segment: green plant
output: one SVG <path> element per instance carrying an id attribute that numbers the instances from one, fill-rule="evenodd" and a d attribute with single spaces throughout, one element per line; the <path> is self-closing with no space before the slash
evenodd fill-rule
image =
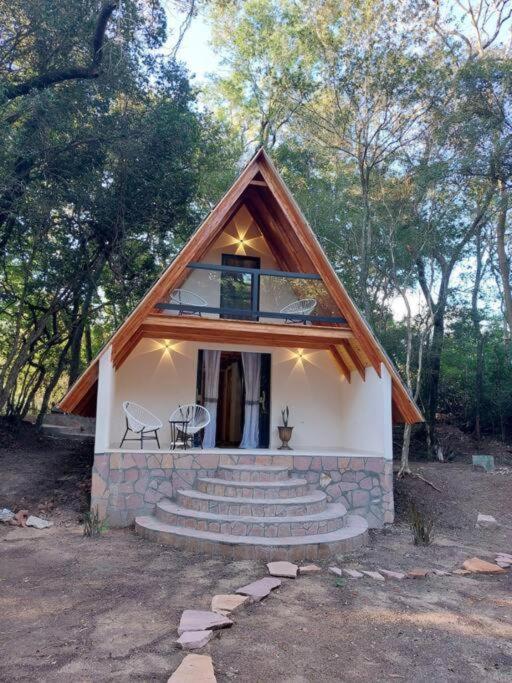
<path id="1" fill-rule="evenodd" d="M 335 587 L 340 588 L 346 587 L 345 586 L 345 580 L 342 578 L 337 578 L 335 582 Z"/>
<path id="2" fill-rule="evenodd" d="M 287 405 L 285 408 L 281 410 L 282 419 L 283 425 L 284 427 L 288 427 L 289 417 L 289 408 Z"/>
<path id="3" fill-rule="evenodd" d="M 100 519 L 98 508 L 97 507 L 89 511 L 87 511 L 84 516 L 84 524 L 83 535 L 89 537 L 99 537 L 108 527 L 107 521 Z"/>
<path id="4" fill-rule="evenodd" d="M 411 502 L 409 518 L 415 546 L 416 545 L 431 545 L 433 538 L 433 529 L 434 523 L 432 518 L 425 515 L 418 510 L 413 502 Z"/>

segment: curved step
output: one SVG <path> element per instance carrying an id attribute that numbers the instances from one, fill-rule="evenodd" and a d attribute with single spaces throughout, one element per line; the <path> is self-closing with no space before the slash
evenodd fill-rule
<path id="1" fill-rule="evenodd" d="M 230 481 L 258 482 L 269 481 L 278 481 L 287 480 L 289 475 L 289 468 L 281 466 L 241 465 L 234 465 L 220 465 L 217 470 L 217 476 L 222 479 Z"/>
<path id="2" fill-rule="evenodd" d="M 308 492 L 309 486 L 306 479 L 290 479 L 278 481 L 253 481 L 247 482 L 233 481 L 212 477 L 199 477 L 196 481 L 197 490 L 208 494 L 228 497 L 255 498 L 286 498 L 302 496 Z"/>
<path id="3" fill-rule="evenodd" d="M 224 515 L 208 512 L 197 511 L 181 507 L 170 500 L 163 500 L 156 504 L 155 516 L 160 521 L 173 526 L 238 536 L 242 535 L 266 537 L 304 536 L 331 532 L 343 527 L 346 508 L 341 504 L 328 504 L 325 510 L 314 514 L 302 516 L 263 517 Z"/>
<path id="4" fill-rule="evenodd" d="M 330 533 L 296 537 L 268 538 L 249 536 L 238 536 L 184 528 L 166 524 L 151 516 L 136 517 L 135 530 L 144 537 L 166 545 L 170 545 L 192 551 L 206 553 L 212 556 L 221 556 L 232 559 L 260 559 L 267 560 L 278 559 L 295 561 L 325 559 L 332 554 L 352 551 L 366 543 L 368 526 L 365 519 L 357 515 L 347 515 L 347 524 L 342 528 Z"/>
<path id="5" fill-rule="evenodd" d="M 200 511 L 231 515 L 265 517 L 273 517 L 303 515 L 314 514 L 325 510 L 327 502 L 327 495 L 322 491 L 312 491 L 301 497 L 267 499 L 217 496 L 190 489 L 177 490 L 176 498 L 180 507 Z"/>

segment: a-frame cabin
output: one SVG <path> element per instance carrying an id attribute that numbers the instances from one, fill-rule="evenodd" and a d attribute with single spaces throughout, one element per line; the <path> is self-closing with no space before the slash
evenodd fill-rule
<path id="1" fill-rule="evenodd" d="M 211 213 L 59 404 L 62 411 L 96 417 L 95 461 L 93 470 L 92 505 L 114 525 L 128 525 L 136 519 L 138 530 L 172 544 L 201 549 L 219 548 L 227 555 L 268 557 L 273 547 L 290 556 L 313 557 L 331 548 L 350 547 L 363 539 L 367 526 L 377 527 L 393 520 L 392 460 L 392 422 L 416 423 L 423 419 L 392 364 L 341 284 L 316 238 L 265 151 L 259 150 Z M 282 450 L 290 433 L 280 428 L 287 406 L 292 432 L 288 450 Z M 261 501 L 282 501 L 278 511 Z"/>

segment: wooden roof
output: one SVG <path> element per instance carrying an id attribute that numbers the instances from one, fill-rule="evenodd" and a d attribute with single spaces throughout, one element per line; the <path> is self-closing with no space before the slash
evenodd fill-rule
<path id="1" fill-rule="evenodd" d="M 250 333 L 242 330 L 239 322 L 230 324 L 238 335 L 230 340 L 244 342 L 244 335 L 255 344 L 261 332 L 261 344 L 278 345 L 291 344 L 293 334 L 298 346 L 317 346 L 328 349 L 343 375 L 350 382 L 352 371 L 357 371 L 364 380 L 366 367 L 373 367 L 380 376 L 382 362 L 390 373 L 392 380 L 393 419 L 398 422 L 413 423 L 423 421 L 421 413 L 412 399 L 395 368 L 363 318 L 334 271 L 316 237 L 266 152 L 261 148 L 249 162 L 235 182 L 130 315 L 119 327 L 106 345 L 112 345 L 114 365 L 119 367 L 142 337 L 166 336 L 173 327 L 172 335 L 187 339 L 187 329 L 179 329 L 180 321 L 160 315 L 154 305 L 167 299 L 168 294 L 186 280 L 188 263 L 200 260 L 239 208 L 245 205 L 264 235 L 280 267 L 288 271 L 320 274 L 327 291 L 347 323 L 344 334 L 332 335 L 323 328 L 323 333 L 304 327 L 293 327 L 294 332 L 277 329 L 285 326 L 250 323 Z M 59 407 L 65 412 L 94 415 L 98 370 L 98 361 L 103 349 L 60 401 Z M 217 320 L 196 317 L 186 325 L 190 336 L 192 327 L 203 330 L 200 338 L 206 341 L 205 334 L 220 340 Z M 229 336 L 230 328 L 223 319 L 223 326 Z M 276 343 L 271 342 L 274 328 Z"/>

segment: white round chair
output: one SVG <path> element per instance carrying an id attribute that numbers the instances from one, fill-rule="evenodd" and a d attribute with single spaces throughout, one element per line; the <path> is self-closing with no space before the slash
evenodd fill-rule
<path id="1" fill-rule="evenodd" d="M 192 307 L 206 307 L 208 302 L 205 299 L 194 292 L 184 289 L 176 289 L 171 293 L 169 301 L 171 303 L 179 306 L 179 315 L 188 314 L 197 315 L 201 316 L 201 312 L 189 308 Z"/>
<path id="2" fill-rule="evenodd" d="M 299 323 L 306 324 L 307 320 L 295 317 L 297 315 L 309 315 L 315 308 L 318 302 L 314 299 L 310 298 L 308 299 L 304 299 L 292 302 L 280 310 L 280 311 L 285 319 L 285 323 Z"/>
<path id="3" fill-rule="evenodd" d="M 156 440 L 159 449 L 160 447 L 157 431 L 162 428 L 163 424 L 160 419 L 143 406 L 131 401 L 125 401 L 122 405 L 126 420 L 126 430 L 120 445 L 121 449 L 125 441 L 140 441 L 141 450 L 143 447 L 143 442 L 149 440 Z M 140 435 L 136 438 L 126 438 L 128 431 Z M 154 436 L 149 436 L 148 433 L 154 433 Z"/>
<path id="4" fill-rule="evenodd" d="M 203 442 L 204 428 L 210 423 L 211 417 L 209 411 L 204 407 L 198 404 L 186 404 L 180 406 L 170 415 L 169 420 L 171 431 L 171 442 L 170 446 L 173 451 L 176 447 L 177 441 L 181 437 L 184 448 L 186 449 L 188 439 L 193 442 L 195 435 L 201 432 L 200 437 L 200 444 L 203 449 Z"/>

